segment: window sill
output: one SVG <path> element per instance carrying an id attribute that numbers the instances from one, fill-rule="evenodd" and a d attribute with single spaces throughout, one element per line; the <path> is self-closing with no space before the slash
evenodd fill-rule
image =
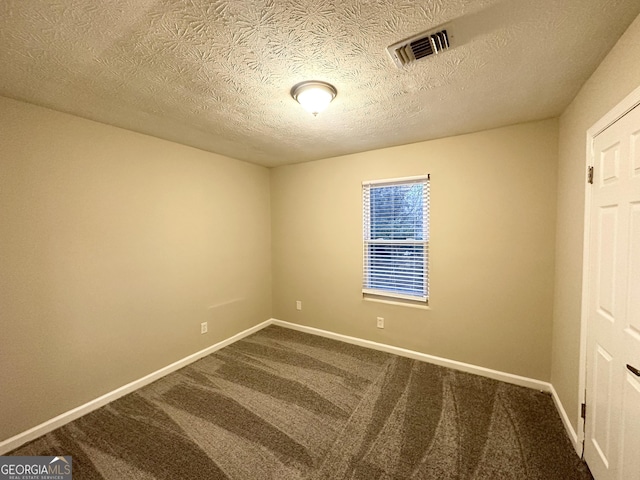
<path id="1" fill-rule="evenodd" d="M 381 296 L 376 296 L 369 294 L 363 294 L 363 301 L 369 302 L 380 303 L 391 305 L 413 308 L 424 310 L 431 310 L 431 307 L 425 302 L 397 299 L 386 298 Z"/>

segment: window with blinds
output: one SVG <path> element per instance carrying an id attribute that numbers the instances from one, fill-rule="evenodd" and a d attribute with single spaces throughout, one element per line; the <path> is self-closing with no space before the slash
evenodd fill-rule
<path id="1" fill-rule="evenodd" d="M 363 216 L 364 252 L 363 293 L 400 298 L 410 300 L 427 301 L 429 293 L 428 270 L 429 218 L 429 175 L 425 176 L 363 182 Z"/>

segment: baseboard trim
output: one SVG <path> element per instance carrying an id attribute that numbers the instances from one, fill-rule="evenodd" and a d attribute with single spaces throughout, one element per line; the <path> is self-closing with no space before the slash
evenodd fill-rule
<path id="1" fill-rule="evenodd" d="M 495 370 L 466 363 L 435 356 L 423 353 L 389 345 L 340 334 L 307 326 L 292 323 L 276 319 L 271 319 L 272 324 L 295 330 L 341 341 L 348 343 L 430 363 L 502 381 L 513 384 L 547 392 L 551 392 L 552 387 L 550 383 L 526 377 Z"/>
<path id="2" fill-rule="evenodd" d="M 28 442 L 48 433 L 121 397 L 155 381 L 204 357 L 262 329 L 271 324 L 272 320 L 267 320 L 250 328 L 164 367 L 141 378 L 116 389 L 73 409 L 68 411 L 8 439 L 0 442 L 0 456 L 13 450 Z"/>
<path id="3" fill-rule="evenodd" d="M 558 411 L 566 431 L 572 442 L 574 448 L 578 456 L 582 457 L 582 450 L 583 444 L 574 428 L 564 407 L 553 385 L 551 385 L 551 395 L 557 410 Z"/>
<path id="4" fill-rule="evenodd" d="M 389 353 L 446 367 L 550 393 L 564 425 L 578 455 L 582 456 L 582 445 L 552 384 L 538 380 L 427 354 L 316 328 L 271 318 L 263 322 L 147 375 L 38 425 L 26 431 L 0 442 L 0 455 L 4 455 L 26 443 L 50 432 L 125 395 L 145 386 L 208 355 L 250 335 L 270 325 L 274 325 Z"/>

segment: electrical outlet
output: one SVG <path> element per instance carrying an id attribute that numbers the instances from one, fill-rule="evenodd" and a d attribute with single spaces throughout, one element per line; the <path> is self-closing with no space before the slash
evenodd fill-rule
<path id="1" fill-rule="evenodd" d="M 377 317 L 377 328 L 384 328 L 384 318 L 382 317 Z"/>
<path id="2" fill-rule="evenodd" d="M 302 302 L 298 300 L 297 302 L 296 300 L 296 308 L 298 311 L 302 310 Z"/>
<path id="3" fill-rule="evenodd" d="M 201 325 L 201 334 L 206 334 L 208 331 L 208 322 L 202 322 Z"/>

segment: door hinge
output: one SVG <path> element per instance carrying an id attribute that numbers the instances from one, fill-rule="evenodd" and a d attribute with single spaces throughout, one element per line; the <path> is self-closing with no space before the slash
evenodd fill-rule
<path id="1" fill-rule="evenodd" d="M 589 166 L 588 169 L 587 180 L 589 184 L 593 184 L 594 176 L 594 168 L 593 166 Z"/>
<path id="2" fill-rule="evenodd" d="M 581 418 L 586 419 L 586 405 L 587 404 L 583 403 L 581 405 Z"/>

